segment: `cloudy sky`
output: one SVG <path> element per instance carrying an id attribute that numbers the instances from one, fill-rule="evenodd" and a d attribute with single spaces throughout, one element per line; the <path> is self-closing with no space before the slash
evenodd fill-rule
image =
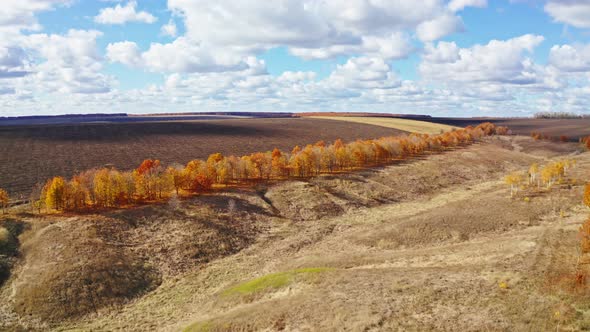
<path id="1" fill-rule="evenodd" d="M 590 114 L 590 0 L 265 0 L 3 0 L 0 15 L 0 116 L 77 113 L 135 113 L 221 111 L 361 111 L 428 114 L 445 116 L 486 115 L 529 115 L 539 111 L 563 111 Z"/>

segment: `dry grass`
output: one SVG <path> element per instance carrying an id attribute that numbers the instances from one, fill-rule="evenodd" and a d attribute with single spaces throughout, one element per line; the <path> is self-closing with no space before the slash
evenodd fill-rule
<path id="1" fill-rule="evenodd" d="M 135 260 L 139 254 L 162 273 L 162 284 L 156 289 L 130 302 L 122 302 L 122 310 L 104 308 L 94 315 L 54 325 L 55 330 L 85 330 L 234 331 L 283 330 L 359 331 L 370 330 L 556 330 L 557 324 L 565 330 L 579 330 L 587 326 L 590 310 L 584 297 L 561 291 L 558 285 L 571 283 L 579 241 L 576 237 L 580 225 L 587 217 L 587 209 L 579 203 L 583 186 L 556 186 L 553 190 L 530 196 L 529 202 L 510 199 L 509 190 L 500 181 L 506 173 L 527 167 L 533 162 L 543 163 L 575 151 L 576 146 L 533 141 L 529 138 L 490 138 L 484 143 L 383 168 L 352 174 L 319 177 L 307 183 L 295 182 L 280 183 L 257 191 L 236 191 L 183 201 L 178 212 L 163 206 L 112 213 L 107 217 L 129 225 L 123 229 L 101 226 L 95 237 L 129 248 L 127 255 Z M 583 181 L 590 165 L 590 152 L 576 155 L 578 166 L 568 175 Z M 229 200 L 236 201 L 233 213 L 229 213 Z M 56 222 L 61 225 L 77 225 L 71 220 Z M 105 217 L 88 216 L 107 225 Z M 0 322 L 6 318 L 0 303 Z M 31 252 L 24 251 L 28 262 L 32 261 Z M 14 284 L 9 282 L 2 290 L 9 291 Z M 207 253 L 202 257 L 192 257 L 195 252 Z M 319 270 L 304 268 L 310 266 L 326 267 Z M 240 240 L 234 238 L 239 234 L 249 234 Z M 96 255 L 108 259 L 102 252 L 95 250 Z M 170 266 L 185 264 L 179 271 Z M 578 312 L 569 315 L 571 306 Z"/>
<path id="2" fill-rule="evenodd" d="M 344 117 L 334 116 L 335 117 L 326 116 L 328 117 L 314 116 L 315 119 L 321 119 L 345 121 L 357 123 L 367 124 L 389 128 L 392 128 L 408 132 L 424 134 L 440 134 L 441 132 L 450 131 L 459 127 L 422 121 L 405 119 L 395 118 L 364 117 Z"/>
<path id="3" fill-rule="evenodd" d="M 21 245 L 25 254 L 25 263 L 13 283 L 15 295 L 14 310 L 24 316 L 32 315 L 50 322 L 74 317 L 93 312 L 105 306 L 120 304 L 147 291 L 154 289 L 160 282 L 160 274 L 140 258 L 104 234 L 101 223 L 109 223 L 110 232 L 120 233 L 123 227 L 105 219 L 97 218 L 97 220 L 69 220 L 65 222 L 57 222 L 38 229 Z"/>

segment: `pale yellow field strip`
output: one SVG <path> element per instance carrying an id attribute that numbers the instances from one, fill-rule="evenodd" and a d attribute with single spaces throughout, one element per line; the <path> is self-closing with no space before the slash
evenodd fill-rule
<path id="1" fill-rule="evenodd" d="M 438 134 L 442 131 L 450 131 L 454 129 L 458 129 L 459 127 L 416 120 L 393 118 L 365 117 L 352 117 L 330 116 L 313 116 L 312 118 L 346 121 L 351 122 L 374 125 L 410 132 L 424 134 Z"/>

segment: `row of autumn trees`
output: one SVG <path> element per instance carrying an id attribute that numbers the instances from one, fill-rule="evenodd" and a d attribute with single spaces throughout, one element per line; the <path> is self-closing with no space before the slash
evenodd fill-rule
<path id="1" fill-rule="evenodd" d="M 486 136 L 497 134 L 507 134 L 508 128 L 498 127 L 490 123 L 484 123 L 477 126 L 431 136 L 424 134 L 412 134 L 408 136 L 386 137 L 373 140 L 360 140 L 345 144 L 340 139 L 329 145 L 321 142 L 301 148 L 297 146 L 289 153 L 277 149 L 264 153 L 260 152 L 241 157 L 227 156 L 217 153 L 210 155 L 207 160 L 192 160 L 185 166 L 173 166 L 165 167 L 157 160 L 145 160 L 136 170 L 124 172 L 111 168 L 94 169 L 76 175 L 70 180 L 60 177 L 52 178 L 32 196 L 32 203 L 38 210 L 77 211 L 93 208 L 123 207 L 139 203 L 163 201 L 175 195 L 187 195 L 204 192 L 216 187 L 251 184 L 263 180 L 277 180 L 312 177 L 324 173 L 334 173 L 354 170 L 360 168 L 382 165 L 414 156 L 427 151 L 439 151 L 452 147 L 468 143 Z"/>

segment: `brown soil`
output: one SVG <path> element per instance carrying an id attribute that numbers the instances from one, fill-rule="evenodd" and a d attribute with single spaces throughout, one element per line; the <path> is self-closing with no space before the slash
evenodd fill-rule
<path id="1" fill-rule="evenodd" d="M 578 141 L 579 137 L 584 137 L 590 135 L 590 118 L 576 119 L 535 119 L 531 118 L 523 119 L 497 118 L 420 118 L 419 120 L 445 124 L 463 127 L 470 125 L 476 125 L 485 122 L 491 122 L 500 126 L 507 126 L 514 134 L 528 136 L 533 132 L 537 132 L 554 138 L 558 138 L 562 135 L 566 136 L 572 141 Z"/>

